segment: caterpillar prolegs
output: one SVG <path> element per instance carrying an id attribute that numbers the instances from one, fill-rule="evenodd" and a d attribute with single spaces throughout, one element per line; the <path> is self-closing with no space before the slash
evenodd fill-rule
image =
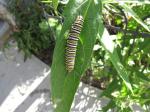
<path id="1" fill-rule="evenodd" d="M 74 68 L 76 54 L 77 46 L 79 38 L 79 35 L 81 31 L 83 25 L 83 21 L 84 21 L 82 16 L 80 14 L 76 19 L 72 25 L 72 26 L 69 33 L 69 37 L 67 38 L 66 51 L 66 68 L 68 72 L 71 72 Z"/>

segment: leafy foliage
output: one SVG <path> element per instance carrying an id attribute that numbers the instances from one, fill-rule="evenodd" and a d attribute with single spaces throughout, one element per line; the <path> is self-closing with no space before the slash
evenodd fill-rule
<path id="1" fill-rule="evenodd" d="M 49 28 L 49 24 L 44 17 L 43 8 L 40 4 L 39 2 L 35 2 L 27 3 L 25 1 L 21 0 L 15 0 L 10 3 L 12 4 L 10 8 L 10 9 L 14 14 L 16 18 L 16 20 L 18 24 L 19 31 L 14 33 L 13 35 L 15 38 L 18 44 L 19 49 L 24 51 L 25 55 L 25 57 L 27 57 L 31 55 L 31 53 L 37 53 L 41 51 L 39 50 L 45 49 L 49 47 L 50 47 L 53 42 L 54 38 L 54 36 L 52 32 L 50 34 L 51 29 Z"/>
<path id="2" fill-rule="evenodd" d="M 110 84 L 109 84 L 101 95 L 101 96 L 105 96 L 111 99 L 109 103 L 106 107 L 103 108 L 103 112 L 107 112 L 110 109 L 114 109 L 114 107 L 116 111 L 126 112 L 132 112 L 132 104 L 138 104 L 142 107 L 148 107 L 150 103 L 146 103 L 149 98 L 148 99 L 147 93 L 149 94 L 150 91 L 147 91 L 149 87 L 145 85 L 149 84 L 150 77 L 148 76 L 149 72 L 149 50 L 143 50 L 148 48 L 150 39 L 148 38 L 144 38 L 144 35 L 141 35 L 142 32 L 149 34 L 140 24 L 139 21 L 144 20 L 143 18 L 144 16 L 145 20 L 149 18 L 150 17 L 146 14 L 148 10 L 144 10 L 150 5 L 135 5 L 133 8 L 135 11 L 133 15 L 132 16 L 136 15 L 140 15 L 141 11 L 142 12 L 141 19 L 138 20 L 138 21 L 134 17 L 128 16 L 121 11 L 124 10 L 124 5 L 123 7 L 118 5 L 119 4 L 104 4 L 106 5 L 104 10 L 109 10 L 108 15 L 104 15 L 105 24 L 111 33 L 117 35 L 112 38 L 115 43 L 115 47 L 114 51 L 117 50 L 118 54 L 118 56 L 111 58 L 111 55 L 108 53 L 107 55 L 107 49 L 104 55 L 104 56 L 97 60 L 97 59 L 93 62 L 101 62 L 101 66 L 102 66 L 100 71 L 102 71 L 109 68 L 110 69 L 111 67 L 111 73 L 110 71 L 106 74 L 109 76 L 110 80 Z M 128 75 L 130 82 L 132 86 L 132 92 L 129 91 L 129 87 L 125 85 L 124 81 L 120 80 L 120 79 L 116 74 L 116 73 L 122 65 L 117 67 L 111 65 L 109 61 L 113 63 L 118 62 L 114 59 L 118 58 L 119 55 L 120 60 L 121 64 L 122 63 L 126 70 L 122 70 L 121 75 L 125 71 L 127 70 Z M 121 30 L 119 29 L 116 33 L 116 30 L 114 33 L 112 28 L 116 28 L 121 28 Z M 116 21 L 121 18 L 119 17 L 122 17 L 122 22 L 117 23 Z M 107 40 L 106 47 L 105 48 L 110 46 L 110 44 Z M 99 73 L 100 77 L 104 77 L 103 71 L 102 73 Z M 108 34 L 103 37 L 103 38 L 110 37 L 112 37 Z M 131 8 L 130 11 L 125 10 L 130 13 L 134 11 Z M 113 6 L 114 11 L 110 11 L 110 7 L 112 8 Z M 146 111 L 150 109 L 146 108 L 142 108 Z M 110 56 L 110 60 L 106 57 L 106 56 Z M 110 20 L 108 24 L 107 19 Z M 145 24 L 150 25 L 147 23 L 143 23 Z M 114 17 L 113 19 L 110 17 Z M 115 60 L 115 62 L 112 61 Z M 115 17 L 113 16 L 116 15 Z M 111 18 L 106 18 L 109 17 Z M 136 21 L 138 22 L 137 24 Z M 142 46 L 144 45 L 145 47 Z M 104 61 L 99 61 L 102 60 Z"/>
<path id="3" fill-rule="evenodd" d="M 107 20 L 113 24 L 114 26 L 118 26 L 124 30 L 125 32 L 112 32 L 110 33 L 117 35 L 112 38 L 109 34 L 104 32 L 105 35 L 102 36 L 103 31 L 103 27 L 97 27 L 99 30 L 99 34 L 97 42 L 96 40 L 96 45 L 99 46 L 94 52 L 92 59 L 91 66 L 94 76 L 96 72 L 96 78 L 107 77 L 109 78 L 109 82 L 108 86 L 101 96 L 106 96 L 111 99 L 110 103 L 105 107 L 104 106 L 103 111 L 107 111 L 107 110 L 115 108 L 119 111 L 132 111 L 132 104 L 136 103 L 144 105 L 141 101 L 145 100 L 141 97 L 138 97 L 142 94 L 140 90 L 146 87 L 142 85 L 150 79 L 139 69 L 139 71 L 134 69 L 142 66 L 140 64 L 134 68 L 134 61 L 137 57 L 137 55 L 130 55 L 135 52 L 132 49 L 134 45 L 136 49 L 146 44 L 144 42 L 143 45 L 138 44 L 143 42 L 143 39 L 139 38 L 136 42 L 131 43 L 133 38 L 131 38 L 132 32 L 128 33 L 128 27 L 134 32 L 135 28 L 139 27 L 139 24 L 145 28 L 141 31 L 149 31 L 147 24 L 148 23 L 144 23 L 132 9 L 126 5 L 120 6 L 117 4 L 105 4 L 106 6 L 103 10 L 114 9 L 114 12 L 110 10 L 108 11 L 108 15 L 104 10 L 104 22 L 107 27 Z M 79 83 L 79 77 L 75 75 L 79 74 L 83 75 L 81 63 L 80 56 L 82 57 L 87 54 L 82 55 L 78 54 L 76 58 L 75 73 L 74 72 L 68 75 L 65 69 L 64 58 L 64 52 L 65 43 L 63 42 L 65 37 L 63 35 L 67 29 L 70 25 L 72 19 L 65 18 L 65 22 L 62 30 L 63 34 L 58 37 L 63 39 L 57 40 L 59 44 L 56 44 L 55 52 L 54 57 L 52 69 L 52 78 L 51 76 L 52 84 L 53 98 L 55 103 L 58 104 L 56 111 L 68 111 L 73 98 L 75 92 Z M 74 12 L 73 5 L 76 6 L 76 2 L 72 2 L 74 1 L 68 3 L 63 16 L 69 15 L 71 18 L 71 13 L 69 12 Z M 84 44 L 78 46 L 79 52 L 80 54 L 80 49 L 84 46 L 89 47 L 90 45 L 87 41 L 82 39 L 82 35 L 86 32 L 81 32 L 81 40 Z M 126 17 L 127 13 L 129 13 L 132 15 L 133 19 Z M 84 27 L 83 30 L 89 30 Z M 116 16 L 112 15 L 116 12 Z M 93 35 L 89 34 L 93 39 Z M 124 19 L 125 23 L 121 21 Z M 102 44 L 98 43 L 99 40 Z M 133 20 L 135 22 L 129 22 Z M 60 47 L 62 43 L 64 45 Z M 132 25 L 134 27 L 131 27 L 131 23 Z M 59 58 L 57 57 L 59 53 Z M 125 10 L 125 13 L 122 11 Z M 87 22 L 90 24 L 90 21 Z M 88 38 L 88 35 L 85 36 Z M 62 51 L 61 53 L 60 55 L 60 51 Z M 88 67 L 90 67 L 89 65 L 88 63 Z M 59 67 L 59 71 L 57 70 Z M 60 72 L 60 68 L 62 68 L 61 70 Z M 77 68 L 80 67 L 80 69 Z M 87 12 L 88 14 L 88 9 Z"/>
<path id="4" fill-rule="evenodd" d="M 43 0 L 29 5 L 28 8 L 22 8 L 22 4 L 20 7 L 20 0 L 16 0 L 12 8 L 12 9 L 16 16 L 17 20 L 20 24 L 19 27 L 21 31 L 14 33 L 14 37 L 15 37 L 18 43 L 19 48 L 23 50 L 26 54 L 30 54 L 30 52 L 37 52 L 42 49 L 49 47 L 53 37 L 56 35 L 56 44 L 54 52 L 53 59 L 51 75 L 51 82 L 52 100 L 57 106 L 55 112 L 69 112 L 74 96 L 79 84 L 80 80 L 84 73 L 87 69 L 92 71 L 92 77 L 97 80 L 105 78 L 107 80 L 101 97 L 108 97 L 110 101 L 107 106 L 103 107 L 102 111 L 106 112 L 110 109 L 114 109 L 120 112 L 128 112 L 132 111 L 132 105 L 137 104 L 141 106 L 146 111 L 150 110 L 147 108 L 150 104 L 150 93 L 149 89 L 150 75 L 150 50 L 149 52 L 150 47 L 149 18 L 150 18 L 149 14 L 150 2 L 146 1 L 136 0 L 133 1 L 129 0 L 124 0 L 120 1 L 114 0 L 102 0 L 103 4 L 103 8 L 101 1 L 95 0 L 87 0 L 83 1 L 75 0 L 71 0 L 67 3 L 61 4 L 61 2 L 57 0 Z M 84 18 L 84 23 L 83 28 L 80 35 L 80 41 L 78 42 L 77 53 L 74 70 L 70 73 L 67 72 L 65 67 L 65 51 L 66 39 L 72 24 L 78 14 L 81 14 Z M 50 18 L 53 14 L 53 19 L 45 19 L 42 15 L 46 12 Z M 63 25 L 59 24 L 58 20 L 63 18 Z M 45 3 L 46 7 L 44 11 L 42 5 L 39 3 Z M 48 29 L 52 28 L 53 30 Z"/>

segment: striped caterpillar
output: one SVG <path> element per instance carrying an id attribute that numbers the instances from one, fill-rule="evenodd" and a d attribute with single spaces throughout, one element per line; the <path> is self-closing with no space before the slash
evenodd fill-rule
<path id="1" fill-rule="evenodd" d="M 70 32 L 69 33 L 69 37 L 67 38 L 66 51 L 66 68 L 68 72 L 71 72 L 74 68 L 76 53 L 77 46 L 79 38 L 79 35 L 81 31 L 83 24 L 83 17 L 80 15 L 78 16 L 77 17 L 71 28 Z"/>

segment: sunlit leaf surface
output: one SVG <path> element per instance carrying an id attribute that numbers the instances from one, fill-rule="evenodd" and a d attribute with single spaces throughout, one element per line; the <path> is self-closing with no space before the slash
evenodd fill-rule
<path id="1" fill-rule="evenodd" d="M 98 28 L 101 27 L 101 29 L 103 29 L 100 17 L 102 7 L 100 1 L 94 0 L 86 0 L 88 1 L 80 0 L 71 0 L 67 5 L 65 10 L 64 13 L 65 21 L 60 34 L 56 41 L 56 46 L 54 52 L 52 67 L 51 78 L 51 84 L 52 96 L 53 102 L 57 105 L 56 112 L 69 112 L 76 91 L 79 83 L 81 75 L 83 74 L 87 67 L 89 63 L 91 58 L 92 52 L 96 38 L 98 32 Z M 67 73 L 65 63 L 65 54 L 66 34 L 70 28 L 72 23 L 76 17 L 76 16 L 80 14 L 84 17 L 84 23 L 82 31 L 80 35 L 80 40 L 78 43 L 76 60 L 75 61 L 75 66 L 74 70 L 70 73 Z"/>

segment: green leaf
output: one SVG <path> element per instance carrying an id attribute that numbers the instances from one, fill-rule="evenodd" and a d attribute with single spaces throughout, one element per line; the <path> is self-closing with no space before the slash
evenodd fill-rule
<path id="1" fill-rule="evenodd" d="M 55 10 L 57 10 L 58 2 L 58 0 L 52 0 L 53 6 Z"/>
<path id="2" fill-rule="evenodd" d="M 145 74 L 141 72 L 137 69 L 134 67 L 133 69 L 133 66 L 130 70 L 134 72 L 136 76 L 143 80 L 144 82 L 145 80 L 145 83 L 150 81 L 150 80 Z"/>
<path id="3" fill-rule="evenodd" d="M 149 53 L 150 46 L 149 42 L 150 44 L 150 39 L 149 38 L 145 38 L 143 42 L 141 44 L 140 42 L 139 48 L 135 53 L 139 52 L 143 50 L 145 54 Z"/>
<path id="4" fill-rule="evenodd" d="M 65 21 L 64 23 L 60 34 L 56 41 L 56 45 L 54 51 L 52 67 L 51 74 L 51 84 L 52 98 L 53 102 L 57 105 L 55 112 L 69 112 L 74 96 L 79 84 L 81 75 L 82 75 L 88 66 L 89 63 L 91 58 L 92 52 L 96 38 L 98 31 L 98 30 L 100 26 L 102 30 L 103 29 L 102 24 L 100 17 L 101 12 L 102 8 L 101 3 L 100 1 L 95 1 L 91 0 L 85 1 L 71 0 L 67 5 L 64 12 Z M 80 40 L 78 43 L 77 52 L 75 63 L 75 67 L 74 69 L 71 73 L 67 73 L 66 69 L 65 60 L 65 46 L 66 42 L 65 37 L 66 32 L 71 28 L 71 25 L 76 17 L 76 16 L 80 14 L 84 16 L 84 21 L 83 28 L 80 35 L 80 39 L 81 39 L 83 43 L 81 44 Z"/>
<path id="5" fill-rule="evenodd" d="M 130 14 L 134 19 L 148 31 L 150 32 L 150 29 L 149 28 L 141 19 L 128 5 L 124 4 L 122 6 L 126 12 Z"/>
<path id="6" fill-rule="evenodd" d="M 150 4 L 150 1 L 146 0 L 102 0 L 103 3 L 139 3 L 146 4 Z"/>
<path id="7" fill-rule="evenodd" d="M 122 79 L 126 85 L 129 90 L 131 90 L 132 94 L 133 92 L 132 87 L 129 81 L 129 77 L 128 79 L 129 73 L 125 68 L 120 61 L 120 59 L 117 52 L 117 48 L 116 50 L 115 47 L 114 43 L 110 37 L 110 36 L 107 30 L 105 29 L 104 33 L 101 39 L 99 35 L 99 37 L 101 42 L 105 49 L 108 53 L 111 61 L 119 75 Z"/>

